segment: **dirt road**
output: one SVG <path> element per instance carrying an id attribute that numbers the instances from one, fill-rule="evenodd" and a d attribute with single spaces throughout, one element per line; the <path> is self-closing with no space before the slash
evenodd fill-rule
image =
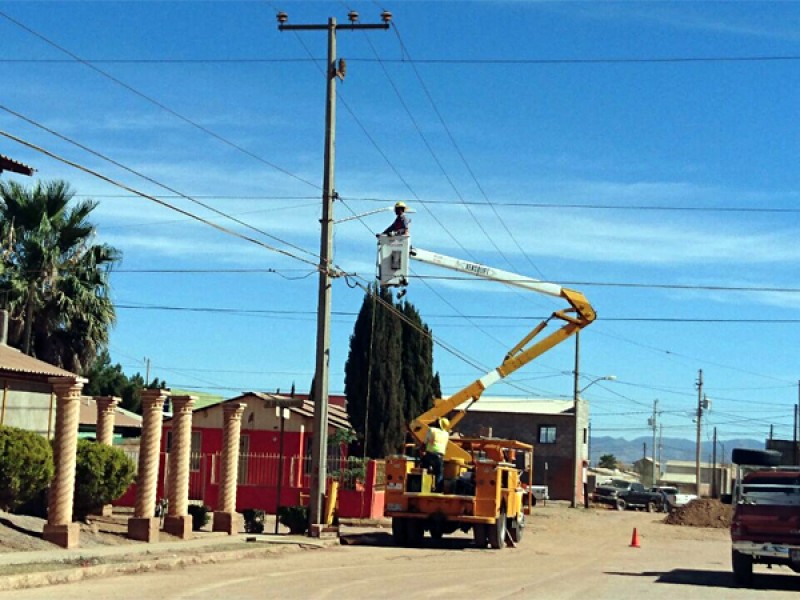
<path id="1" fill-rule="evenodd" d="M 663 514 L 574 509 L 552 505 L 537 509 L 518 548 L 497 551 L 473 548 L 469 535 L 452 536 L 437 544 L 428 538 L 421 549 L 394 548 L 388 531 L 375 529 L 345 529 L 353 545 L 288 553 L 270 558 L 91 581 L 45 589 L 15 591 L 14 600 L 103 598 L 109 600 L 156 598 L 168 600 L 278 598 L 496 598 L 561 598 L 590 599 L 651 598 L 734 599 L 741 598 L 798 599 L 800 576 L 788 570 L 757 567 L 756 589 L 735 588 L 730 572 L 730 544 L 727 529 L 700 529 L 663 524 Z M 635 527 L 640 547 L 630 547 Z"/>

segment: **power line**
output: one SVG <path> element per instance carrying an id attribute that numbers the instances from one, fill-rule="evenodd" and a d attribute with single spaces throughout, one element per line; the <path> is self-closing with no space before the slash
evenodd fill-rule
<path id="1" fill-rule="evenodd" d="M 0 130 L 1 135 L 29 148 L 37 151 L 53 159 L 66 164 L 115 186 L 135 194 L 204 224 L 208 225 L 221 232 L 255 244 L 270 250 L 318 268 L 317 264 L 278 248 L 273 247 L 263 242 L 224 227 L 166 202 L 160 199 L 125 185 L 95 171 L 51 152 L 43 148 L 7 132 Z"/>
<path id="2" fill-rule="evenodd" d="M 427 65 L 581 65 L 606 64 L 651 64 L 718 63 L 787 62 L 800 61 L 800 55 L 774 55 L 673 57 L 650 57 L 552 58 L 410 58 L 405 55 L 398 59 L 378 59 L 370 57 L 348 57 L 348 62 Z M 81 61 L 90 64 L 131 64 L 135 65 L 162 64 L 221 64 L 225 65 L 238 64 L 257 64 L 304 63 L 323 61 L 324 57 L 303 57 L 280 58 L 270 57 L 210 58 L 131 58 L 125 59 L 103 58 L 85 58 Z M 66 59 L 18 58 L 1 58 L 0 63 L 15 64 L 68 64 L 74 62 Z"/>
<path id="3" fill-rule="evenodd" d="M 305 179 L 265 159 L 181 114 L 155 99 L 147 95 L 128 84 L 88 62 L 72 52 L 56 43 L 4 12 L 0 10 L 0 15 L 17 26 L 80 63 L 132 93 L 158 107 L 173 116 L 232 148 L 284 174 L 316 189 L 321 189 L 319 185 Z"/>
<path id="4" fill-rule="evenodd" d="M 0 105 L 1 109 L 38 128 L 89 153 L 145 180 L 171 192 L 216 214 L 258 233 L 301 252 L 317 257 L 315 254 L 287 241 L 281 239 L 261 229 L 257 228 L 214 207 L 176 190 L 152 178 L 94 150 L 42 124 L 3 105 Z"/>

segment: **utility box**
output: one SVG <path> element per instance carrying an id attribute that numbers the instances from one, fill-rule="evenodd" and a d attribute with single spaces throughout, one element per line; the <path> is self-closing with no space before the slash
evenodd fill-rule
<path id="1" fill-rule="evenodd" d="M 381 287 L 398 287 L 407 285 L 410 244 L 410 235 L 391 236 L 381 234 L 378 239 L 377 276 Z"/>

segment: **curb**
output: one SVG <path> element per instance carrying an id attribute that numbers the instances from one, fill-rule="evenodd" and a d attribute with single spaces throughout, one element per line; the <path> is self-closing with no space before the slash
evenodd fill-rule
<path id="1" fill-rule="evenodd" d="M 267 542 L 246 543 L 249 547 L 240 549 L 216 551 L 212 548 L 191 548 L 184 555 L 179 551 L 166 551 L 161 557 L 148 551 L 149 558 L 139 558 L 124 555 L 116 558 L 126 561 L 106 564 L 92 564 L 97 558 L 87 559 L 82 563 L 52 569 L 15 575 L 0 576 L 0 592 L 68 583 L 119 575 L 171 570 L 197 565 L 212 564 L 255 558 L 282 553 L 325 548 L 341 544 L 339 538 L 330 538 L 305 541 Z M 61 560 L 31 564 L 31 567 L 64 564 Z"/>

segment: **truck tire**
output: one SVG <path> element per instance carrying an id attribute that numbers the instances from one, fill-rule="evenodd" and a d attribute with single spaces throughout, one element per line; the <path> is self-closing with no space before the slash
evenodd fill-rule
<path id="1" fill-rule="evenodd" d="M 741 465 L 770 466 L 777 466 L 781 464 L 782 460 L 782 456 L 780 452 L 773 450 L 763 450 L 753 449 L 735 448 L 732 452 L 732 463 Z"/>
<path id="2" fill-rule="evenodd" d="M 516 543 L 520 542 L 523 536 L 525 524 L 525 517 L 524 513 L 520 513 L 517 517 L 507 519 L 507 525 L 512 541 Z"/>
<path id="3" fill-rule="evenodd" d="M 506 535 L 506 524 L 507 518 L 504 510 L 502 510 L 497 517 L 495 523 L 489 526 L 488 536 L 489 544 L 493 549 L 503 549 L 506 543 L 505 539 Z"/>
<path id="4" fill-rule="evenodd" d="M 739 585 L 748 587 L 752 585 L 753 579 L 753 560 L 752 556 L 741 553 L 735 550 L 732 550 L 732 566 L 735 582 Z"/>
<path id="5" fill-rule="evenodd" d="M 617 511 L 622 511 L 626 510 L 627 506 L 626 500 L 622 499 L 617 499 L 615 507 Z"/>
<path id="6" fill-rule="evenodd" d="M 422 545 L 424 536 L 425 529 L 423 520 L 419 519 L 411 518 L 406 520 L 407 542 L 407 546 L 412 547 L 418 547 Z"/>
<path id="7" fill-rule="evenodd" d="M 477 547 L 482 549 L 486 547 L 488 543 L 488 525 L 481 523 L 477 523 L 472 526 L 473 534 L 473 539 L 476 546 Z"/>
<path id="8" fill-rule="evenodd" d="M 407 519 L 400 517 L 394 517 L 392 520 L 392 533 L 394 541 L 397 546 L 404 547 L 408 545 L 408 536 Z"/>
<path id="9" fill-rule="evenodd" d="M 648 502 L 646 507 L 647 511 L 647 512 L 651 513 L 656 512 L 657 508 L 656 502 L 652 500 Z"/>

